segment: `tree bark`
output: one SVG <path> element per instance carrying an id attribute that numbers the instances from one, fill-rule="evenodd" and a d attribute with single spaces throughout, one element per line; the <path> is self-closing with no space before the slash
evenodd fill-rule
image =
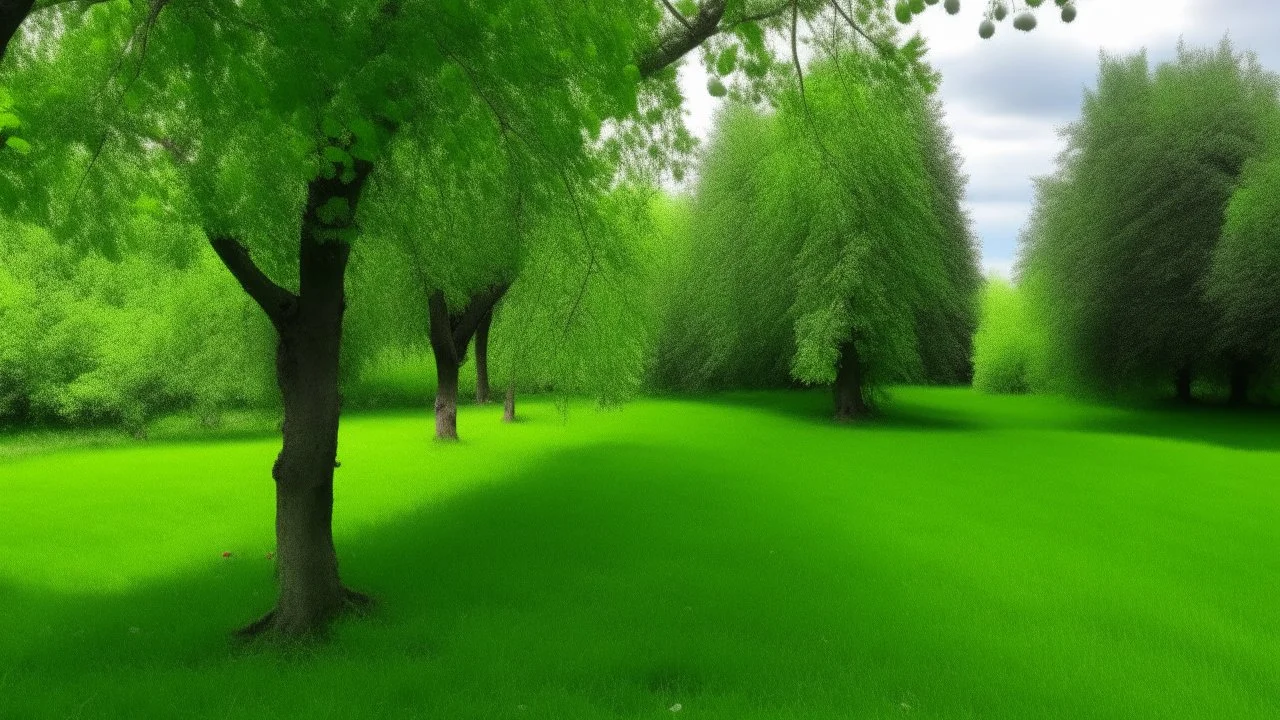
<path id="1" fill-rule="evenodd" d="M 510 287 L 510 283 L 499 283 L 471 295 L 461 312 L 451 314 L 444 293 L 436 290 L 429 297 L 429 334 L 437 369 L 437 393 L 435 405 L 437 439 L 458 440 L 456 419 L 458 372 L 465 359 L 465 350 L 487 317 L 491 317 L 493 308 Z M 484 371 L 487 398 L 487 365 Z M 487 343 L 486 339 L 485 348 L 487 361 Z"/>
<path id="2" fill-rule="evenodd" d="M 864 389 L 864 375 L 854 342 L 850 340 L 841 345 L 834 388 L 835 418 L 841 421 L 850 421 L 864 418 L 869 415 L 869 407 L 866 401 Z"/>
<path id="3" fill-rule="evenodd" d="M 349 232 L 362 189 L 373 167 L 371 163 L 356 160 L 354 180 L 345 183 L 336 178 L 320 178 L 309 184 L 298 251 L 299 289 L 296 295 L 272 281 L 253 261 L 245 247 L 230 237 L 209 238 L 212 247 L 240 284 L 268 316 L 277 332 L 276 372 L 284 410 L 283 445 L 271 472 L 276 486 L 276 558 L 279 595 L 274 610 L 240 632 L 245 637 L 264 633 L 289 638 L 302 638 L 322 633 L 333 619 L 346 610 L 366 608 L 371 602 L 367 596 L 346 589 L 341 583 L 332 534 L 333 488 L 340 412 L 339 367 L 345 299 L 345 271 L 351 249 L 343 234 Z M 344 218 L 332 219 L 320 210 L 336 198 L 345 199 L 352 213 Z"/>
<path id="4" fill-rule="evenodd" d="M 514 383 L 508 386 L 505 394 L 504 403 L 503 421 L 508 423 L 515 422 L 516 418 L 515 409 L 515 405 L 516 393 Z"/>
<path id="5" fill-rule="evenodd" d="M 1191 366 L 1187 364 L 1178 369 L 1175 376 L 1175 396 L 1178 401 L 1185 404 L 1189 404 L 1193 401 L 1192 388 L 1193 375 Z"/>
<path id="6" fill-rule="evenodd" d="M 1247 361 L 1239 360 L 1232 363 L 1229 382 L 1230 386 L 1229 404 L 1236 406 L 1247 405 L 1249 400 L 1249 390 L 1251 367 Z"/>
<path id="7" fill-rule="evenodd" d="M 429 300 L 430 322 L 430 337 L 437 373 L 437 389 L 434 406 L 435 422 L 435 439 L 451 441 L 458 439 L 457 428 L 457 395 L 459 372 L 461 361 L 457 352 L 451 319 L 448 312 L 446 301 L 442 292 L 434 292 Z"/>
<path id="8" fill-rule="evenodd" d="M 490 386 L 487 361 L 487 353 L 489 334 L 493 313 L 491 309 L 482 318 L 477 328 L 474 341 L 475 349 L 477 384 L 476 389 L 476 403 L 481 404 L 486 404 L 490 402 Z"/>

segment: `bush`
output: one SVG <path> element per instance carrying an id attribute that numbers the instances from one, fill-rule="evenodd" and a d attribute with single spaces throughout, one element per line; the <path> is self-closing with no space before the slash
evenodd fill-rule
<path id="1" fill-rule="evenodd" d="M 987 393 L 1025 393 L 1031 390 L 1031 359 L 1033 343 L 1021 297 L 1015 287 L 1003 279 L 993 277 L 987 280 L 981 295 L 981 313 L 979 326 L 974 339 L 974 387 Z"/>

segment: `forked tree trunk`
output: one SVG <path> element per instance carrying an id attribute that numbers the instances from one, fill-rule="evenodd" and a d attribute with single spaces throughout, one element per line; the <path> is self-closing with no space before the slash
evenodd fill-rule
<path id="1" fill-rule="evenodd" d="M 344 304 L 344 276 L 350 247 L 342 243 L 322 243 L 304 234 L 299 251 L 299 292 L 296 296 L 271 282 L 251 261 L 244 247 L 226 238 L 211 241 L 215 249 L 240 282 L 269 314 L 278 333 L 276 372 L 284 410 L 283 445 L 271 472 L 276 486 L 276 558 L 279 596 L 274 610 L 240 632 L 245 635 L 272 633 L 287 637 L 302 637 L 320 633 L 342 610 L 368 604 L 368 598 L 342 587 L 331 530 L 333 487 L 340 408 L 338 374 Z"/>
<path id="2" fill-rule="evenodd" d="M 516 393 L 514 383 L 511 383 L 508 387 L 505 393 L 504 404 L 503 421 L 510 423 L 516 420 L 515 407 Z"/>
<path id="3" fill-rule="evenodd" d="M 870 415 L 864 392 L 864 375 L 854 342 L 850 340 L 841 345 L 834 388 L 835 418 L 841 421 L 850 421 L 864 418 Z"/>
<path id="4" fill-rule="evenodd" d="M 1229 381 L 1230 387 L 1229 403 L 1234 406 L 1242 406 L 1247 404 L 1249 400 L 1249 387 L 1251 371 L 1250 365 L 1247 361 L 1239 360 L 1232 364 Z"/>
<path id="5" fill-rule="evenodd" d="M 492 322 L 492 310 L 483 316 L 476 330 L 474 345 L 475 345 L 476 375 L 477 379 L 476 390 L 476 402 L 480 404 L 486 404 L 490 402 L 490 386 L 487 362 L 487 351 L 490 327 Z"/>
<path id="6" fill-rule="evenodd" d="M 436 439 L 450 441 L 458 439 L 457 428 L 457 395 L 460 361 L 453 333 L 453 326 L 443 293 L 438 291 L 430 295 L 429 304 L 430 338 L 437 374 L 437 389 L 434 406 Z"/>
<path id="7" fill-rule="evenodd" d="M 1175 379 L 1175 388 L 1176 398 L 1180 403 L 1189 404 L 1193 401 L 1192 390 L 1192 379 L 1193 381 L 1192 369 L 1190 365 L 1184 365 L 1176 372 Z"/>

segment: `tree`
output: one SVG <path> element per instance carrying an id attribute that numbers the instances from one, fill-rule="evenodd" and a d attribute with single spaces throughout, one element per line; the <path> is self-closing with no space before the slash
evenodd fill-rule
<path id="1" fill-rule="evenodd" d="M 915 322 L 923 306 L 948 289 L 938 241 L 942 236 L 920 147 L 924 94 L 907 77 L 883 73 L 880 65 L 864 54 L 847 53 L 810 72 L 803 97 L 797 88 L 784 97 L 778 119 L 791 150 L 785 183 L 794 195 L 801 238 L 794 265 L 796 287 L 795 314 L 796 351 L 791 374 L 803 383 L 833 383 L 836 418 L 853 421 L 871 412 L 870 387 L 892 381 L 919 377 L 921 369 Z"/>
<path id="2" fill-rule="evenodd" d="M 1233 348 L 1237 362 L 1230 377 L 1231 402 L 1241 404 L 1249 401 L 1249 375 L 1273 366 L 1280 357 L 1280 302 L 1274 290 L 1280 280 L 1280 135 L 1273 130 L 1269 142 L 1270 150 L 1249 163 L 1228 205 L 1222 238 L 1215 248 L 1206 289 L 1208 298 L 1221 313 L 1217 345 Z"/>
<path id="3" fill-rule="evenodd" d="M 973 342 L 978 323 L 978 297 L 982 282 L 979 252 L 969 216 L 962 206 L 967 178 L 961 171 L 961 159 L 953 144 L 953 139 L 944 122 L 942 104 L 932 97 L 925 105 L 924 126 L 920 135 L 923 158 L 931 189 L 931 204 L 941 233 L 937 240 L 946 280 L 943 290 L 920 310 L 916 318 L 917 340 L 923 367 L 922 378 L 931 383 L 962 384 L 973 380 Z"/>
<path id="4" fill-rule="evenodd" d="M 590 173 L 592 143 L 607 120 L 634 119 L 616 139 L 623 144 L 650 137 L 659 159 L 687 144 L 672 97 L 673 73 L 660 70 L 699 43 L 731 29 L 747 57 L 741 66 L 761 80 L 771 68 L 763 31 L 786 27 L 781 4 L 755 22 L 743 3 L 708 0 L 692 14 L 715 19 L 699 26 L 677 17 L 662 25 L 663 8 L 647 0 L 564 5 L 531 0 L 320 0 L 284 4 L 253 0 L 220 7 L 157 0 L 144 4 L 106 3 L 51 32 L 27 34 L 43 46 L 15 52 L 7 43 L 32 7 L 6 5 L 4 81 L 18 107 L 41 137 L 7 146 L 35 157 L 4 164 L 6 212 L 28 214 L 73 242 L 92 247 L 118 234 L 97 232 L 143 178 L 170 177 L 166 213 L 201 230 L 213 251 L 270 322 L 276 333 L 276 373 L 285 415 L 282 449 L 274 466 L 279 594 L 274 610 L 246 630 L 299 637 L 321 630 L 343 610 L 366 605 L 369 599 L 342 586 L 332 536 L 333 484 L 340 405 L 339 380 L 347 268 L 353 244 L 368 234 L 363 212 L 366 188 L 376 186 L 386 159 L 405 147 L 429 148 L 447 174 L 467 179 L 472 157 L 498 127 L 515 135 L 529 154 L 573 180 Z M 831 8 L 868 38 L 889 36 L 882 0 L 864 0 L 852 17 L 832 3 Z M 798 20 L 826 9 L 820 2 L 790 3 L 793 47 Z M 716 45 L 716 77 L 735 71 L 734 52 Z M 922 47 L 909 43 L 901 53 L 882 47 L 901 67 L 913 66 Z M 690 45 L 669 43 L 672 21 L 698 39 Z M 647 105 L 639 97 L 646 72 L 657 78 Z M 489 116 L 473 112 L 481 102 L 493 111 Z"/>
<path id="5" fill-rule="evenodd" d="M 1222 230 L 1224 209 L 1247 159 L 1256 154 L 1277 111 L 1275 80 L 1250 56 L 1238 56 L 1225 40 L 1215 51 L 1199 51 L 1180 46 L 1177 59 L 1151 72 L 1142 54 L 1124 59 L 1103 58 L 1097 91 L 1087 96 L 1081 121 L 1068 128 L 1068 148 L 1056 177 L 1040 186 L 1037 215 L 1022 254 L 1032 312 L 1053 328 L 1060 351 L 1074 358 L 1070 384 L 1100 392 L 1145 392 L 1172 378 L 1177 397 L 1189 402 L 1195 374 L 1212 377 L 1218 368 L 1233 362 L 1234 349 L 1213 344 L 1218 313 L 1203 297 L 1204 283 Z"/>

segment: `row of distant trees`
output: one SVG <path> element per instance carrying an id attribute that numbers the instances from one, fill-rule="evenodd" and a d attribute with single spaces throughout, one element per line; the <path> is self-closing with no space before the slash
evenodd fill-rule
<path id="1" fill-rule="evenodd" d="M 978 337 L 977 385 L 998 390 L 1071 390 L 1103 395 L 1175 396 L 1186 402 L 1203 389 L 1242 404 L 1274 387 L 1280 352 L 1280 141 L 1280 79 L 1225 40 L 1214 49 L 1179 48 L 1176 59 L 1153 68 L 1144 54 L 1102 58 L 1097 88 L 1086 96 L 1081 118 L 1066 129 L 1067 147 L 1054 174 L 1040 181 L 1033 215 L 1021 241 L 1017 291 L 998 287 L 989 290 L 989 322 Z"/>

